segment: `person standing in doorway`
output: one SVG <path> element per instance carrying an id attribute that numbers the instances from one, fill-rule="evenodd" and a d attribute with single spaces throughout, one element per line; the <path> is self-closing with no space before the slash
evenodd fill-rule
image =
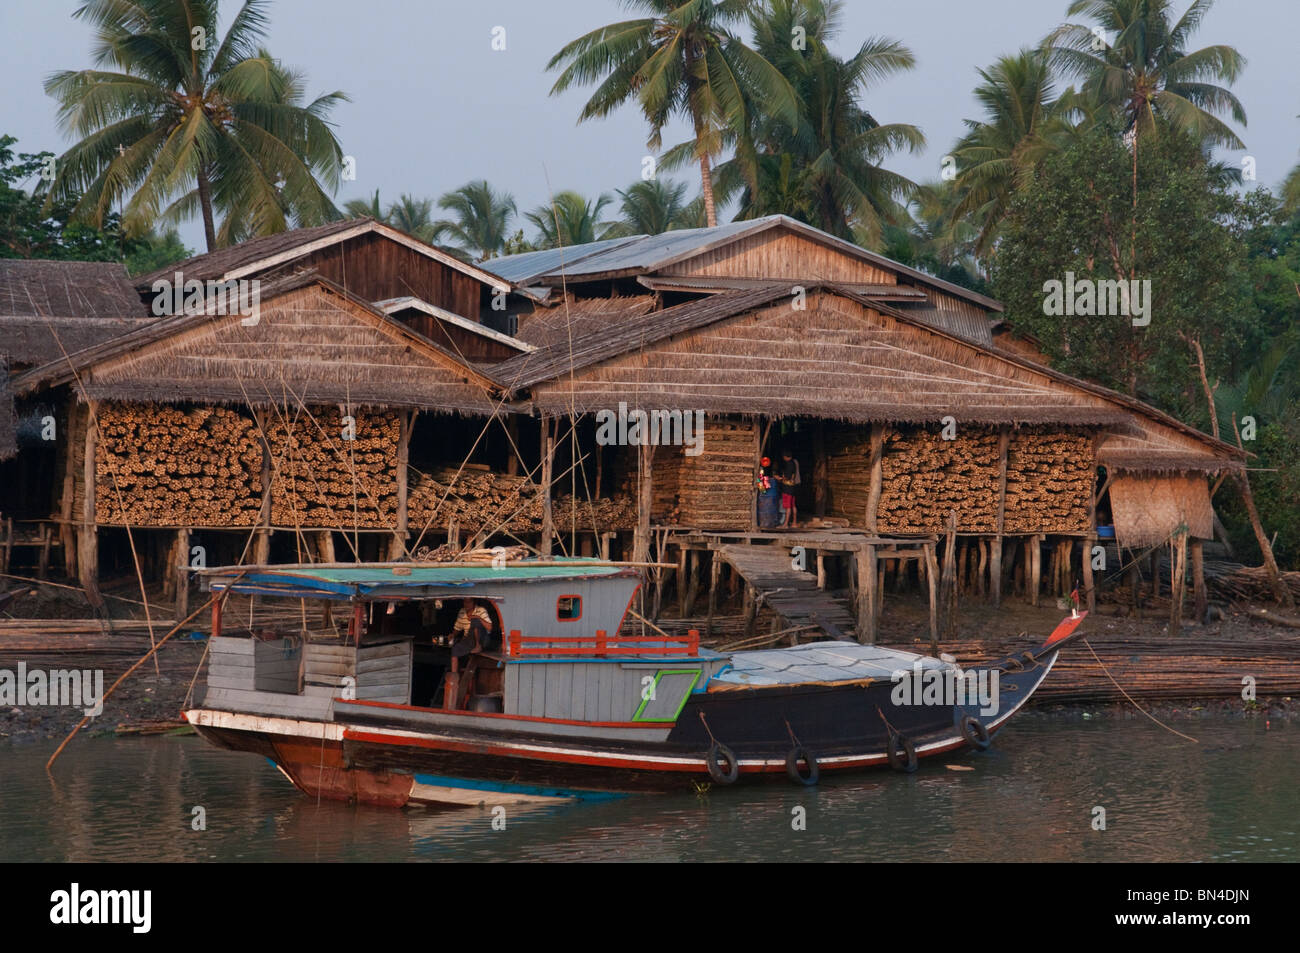
<path id="1" fill-rule="evenodd" d="M 795 489 L 800 483 L 800 472 L 798 463 L 793 458 L 792 451 L 787 448 L 782 451 L 782 459 L 777 468 L 777 478 L 781 488 L 782 496 L 781 504 L 783 512 L 781 526 L 791 528 L 797 528 L 797 514 L 795 496 Z"/>

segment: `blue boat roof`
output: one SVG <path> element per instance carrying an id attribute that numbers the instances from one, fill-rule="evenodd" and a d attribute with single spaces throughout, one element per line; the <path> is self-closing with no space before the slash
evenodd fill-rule
<path id="1" fill-rule="evenodd" d="M 523 583 L 545 580 L 583 579 L 637 574 L 634 569 L 593 560 L 569 559 L 546 559 L 540 566 L 517 561 L 497 568 L 489 564 L 387 565 L 344 567 L 224 567 L 201 571 L 211 591 L 312 598 L 342 599 L 387 595 L 402 598 L 412 596 L 411 589 L 472 588 L 476 586 Z"/>

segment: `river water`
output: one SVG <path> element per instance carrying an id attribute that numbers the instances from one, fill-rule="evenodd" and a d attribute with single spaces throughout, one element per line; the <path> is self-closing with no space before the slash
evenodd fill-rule
<path id="1" fill-rule="evenodd" d="M 1300 861 L 1300 725 L 1232 715 L 1180 719 L 1173 723 L 1200 743 L 1187 743 L 1139 716 L 1088 719 L 1076 711 L 1022 713 L 986 753 L 962 752 L 924 762 L 909 777 L 886 770 L 829 780 L 812 789 L 781 782 L 696 793 L 501 811 L 490 808 L 389 810 L 313 801 L 294 790 L 272 765 L 256 756 L 215 750 L 196 737 L 92 738 L 74 740 L 48 777 L 42 767 L 54 744 L 0 744 L 0 861 L 380 861 L 537 860 L 662 861 L 752 860 L 1163 861 Z M 1096 830 L 1098 807 L 1105 810 L 1105 830 Z"/>

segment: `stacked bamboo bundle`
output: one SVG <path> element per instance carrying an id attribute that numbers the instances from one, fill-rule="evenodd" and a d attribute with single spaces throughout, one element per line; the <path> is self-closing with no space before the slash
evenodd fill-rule
<path id="1" fill-rule="evenodd" d="M 129 524 L 135 526 L 220 526 L 241 527 L 255 525 L 261 507 L 263 450 L 255 422 L 233 410 L 217 407 L 202 407 L 191 410 L 156 404 L 106 403 L 97 411 L 96 474 L 96 521 L 105 524 Z"/>
<path id="2" fill-rule="evenodd" d="M 1025 428 L 1012 432 L 1008 452 L 1005 531 L 1009 533 L 1086 531 L 1089 527 L 1090 507 L 1094 473 L 1094 464 L 1091 439 L 1086 435 L 1049 430 L 1045 428 Z"/>
<path id="3" fill-rule="evenodd" d="M 995 431 L 967 429 L 951 440 L 945 440 L 939 432 L 924 430 L 893 431 L 886 439 L 882 464 L 882 486 L 878 509 L 878 527 L 883 532 L 914 533 L 939 531 L 947 524 L 950 511 L 957 511 L 958 525 L 963 531 L 996 531 L 999 466 L 999 434 Z M 862 490 L 863 509 L 843 515 L 864 519 L 866 485 Z M 867 485 L 870 475 L 867 471 L 860 479 Z"/>
<path id="4" fill-rule="evenodd" d="M 517 533 L 541 531 L 543 517 L 543 504 L 539 486 L 526 476 L 497 473 L 482 465 L 467 465 L 462 468 L 437 468 L 426 474 L 411 473 L 408 494 L 408 524 L 417 529 L 426 525 L 443 527 L 453 522 L 463 531 L 502 530 Z M 576 519 L 579 531 L 590 531 L 594 522 L 600 531 L 632 529 L 636 523 L 635 503 L 630 495 L 616 494 L 612 499 L 576 500 Z M 575 502 L 572 497 L 556 495 L 552 502 L 552 519 L 557 530 L 569 526 L 575 516 Z"/>
<path id="5" fill-rule="evenodd" d="M 271 517 L 273 526 L 347 527 L 380 528 L 395 526 L 397 511 L 397 447 L 401 430 L 396 412 L 354 412 L 353 439 L 345 439 L 344 416 L 336 409 L 313 412 L 314 420 L 302 415 L 288 425 L 277 416 L 267 427 L 273 467 Z"/>
<path id="6" fill-rule="evenodd" d="M 1214 598 L 1236 603 L 1255 602 L 1267 605 L 1274 600 L 1266 569 L 1262 567 L 1250 567 L 1218 561 L 1207 560 L 1205 570 L 1208 589 Z M 1294 599 L 1300 604 L 1300 571 L 1284 571 L 1279 574 L 1290 590 Z M 1168 564 L 1166 560 L 1162 572 L 1169 573 Z"/>
<path id="7" fill-rule="evenodd" d="M 747 514 L 751 512 L 757 438 L 756 424 L 747 421 L 735 422 L 709 419 L 702 435 L 701 454 L 687 457 L 683 447 L 667 446 L 657 448 L 653 461 L 652 486 L 652 510 L 654 521 L 666 524 L 678 524 L 700 529 L 726 529 L 749 523 Z"/>

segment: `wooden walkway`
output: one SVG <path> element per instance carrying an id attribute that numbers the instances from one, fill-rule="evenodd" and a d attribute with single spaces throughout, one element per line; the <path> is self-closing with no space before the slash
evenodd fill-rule
<path id="1" fill-rule="evenodd" d="M 732 545 L 720 545 L 717 551 L 754 590 L 754 595 L 746 601 L 746 628 L 750 628 L 760 604 L 766 604 L 784 620 L 789 627 L 816 626 L 832 637 L 842 639 L 856 639 L 856 621 L 848 606 L 818 587 L 816 574 L 793 569 L 789 552 L 785 548 Z"/>

